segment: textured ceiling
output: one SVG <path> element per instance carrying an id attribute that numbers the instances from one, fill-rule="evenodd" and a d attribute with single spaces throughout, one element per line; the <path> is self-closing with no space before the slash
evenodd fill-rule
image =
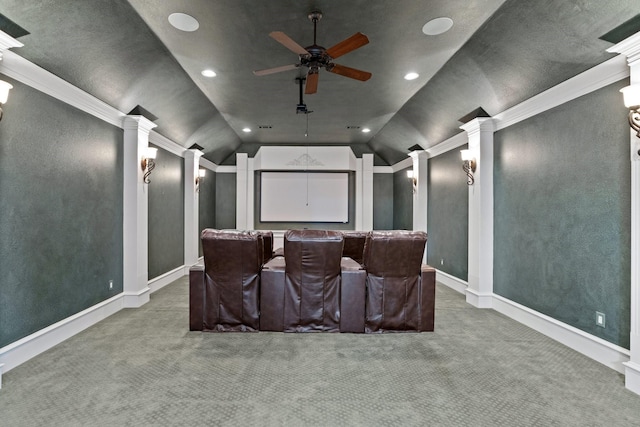
<path id="1" fill-rule="evenodd" d="M 352 0 L 348 1 L 252 0 L 45 0 L 36 2 L 0 0 L 0 12 L 30 33 L 19 38 L 26 46 L 13 51 L 126 113 L 139 105 L 157 117 L 157 131 L 187 148 L 195 143 L 204 147 L 205 157 L 217 163 L 232 162 L 235 150 L 253 153 L 263 144 L 350 144 L 356 153 L 375 152 L 376 164 L 392 164 L 406 158 L 408 147 L 419 144 L 426 149 L 460 132 L 458 119 L 481 106 L 492 116 L 611 57 L 605 50 L 612 44 L 598 39 L 640 12 L 639 0 L 535 0 L 465 0 Z M 300 68 L 257 78 L 251 71 L 296 63 L 298 57 L 267 35 L 273 31 L 283 31 L 302 46 L 313 44 L 313 26 L 306 14 L 317 8 L 324 13 L 318 25 L 317 43 L 327 48 L 359 31 L 367 35 L 370 43 L 337 59 L 337 63 L 371 72 L 374 76 L 364 83 L 321 70 L 317 94 L 303 96 L 311 115 L 295 114 L 300 95 L 295 80 L 304 70 Z M 170 26 L 167 17 L 176 11 L 190 14 L 201 23 L 197 32 L 182 32 Z M 420 30 L 428 20 L 443 16 L 453 18 L 454 26 L 448 33 L 428 37 Z M 207 67 L 216 71 L 217 78 L 205 78 L 199 73 Z M 402 76 L 411 70 L 420 73 L 418 80 L 406 81 Z M 367 135 L 350 126 L 372 129 Z M 251 134 L 242 132 L 243 127 L 253 128 Z"/>

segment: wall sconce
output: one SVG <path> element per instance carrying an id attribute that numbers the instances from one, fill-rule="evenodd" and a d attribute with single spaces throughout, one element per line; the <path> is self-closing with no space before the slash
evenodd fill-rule
<path id="1" fill-rule="evenodd" d="M 474 177 L 473 173 L 475 172 L 476 168 L 476 160 L 473 156 L 470 150 L 466 149 L 460 151 L 463 162 L 463 166 L 462 167 L 465 172 L 467 176 L 467 185 L 474 185 Z"/>
<path id="2" fill-rule="evenodd" d="M 6 103 L 8 99 L 9 91 L 9 90 L 13 88 L 13 86 L 7 82 L 0 80 L 0 121 L 2 118 L 3 113 L 2 109 L 2 105 Z"/>
<path id="3" fill-rule="evenodd" d="M 198 171 L 198 176 L 196 176 L 195 181 L 195 191 L 198 192 L 199 192 L 200 186 L 201 181 L 202 181 L 206 174 L 206 169 L 200 168 Z"/>
<path id="4" fill-rule="evenodd" d="M 144 173 L 143 178 L 143 182 L 148 185 L 150 182 L 149 175 L 150 177 L 151 172 L 155 167 L 155 163 L 154 159 L 156 158 L 157 154 L 157 148 L 150 147 L 146 147 L 143 152 L 141 162 L 141 168 Z"/>
<path id="5" fill-rule="evenodd" d="M 414 171 L 410 169 L 406 171 L 407 177 L 408 178 L 412 181 L 413 189 L 413 193 L 415 193 L 417 188 L 417 179 L 414 175 Z"/>
<path id="6" fill-rule="evenodd" d="M 625 87 L 619 91 L 622 92 L 625 106 L 630 109 L 629 118 L 628 116 L 630 127 L 636 132 L 636 136 L 640 138 L 640 84 L 636 84 Z"/>

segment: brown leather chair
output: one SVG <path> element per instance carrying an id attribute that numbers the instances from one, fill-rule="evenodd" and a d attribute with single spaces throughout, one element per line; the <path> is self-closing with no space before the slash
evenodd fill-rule
<path id="1" fill-rule="evenodd" d="M 274 256 L 273 249 L 273 231 L 257 231 L 262 238 L 263 244 L 263 264 L 266 264 Z"/>
<path id="2" fill-rule="evenodd" d="M 232 331 L 259 331 L 259 288 L 260 272 L 264 254 L 262 240 L 257 232 L 247 231 L 204 229 L 201 234 L 201 238 L 204 256 L 204 266 L 200 265 L 193 266 L 190 270 L 190 330 L 217 331 L 221 332 Z"/>
<path id="3" fill-rule="evenodd" d="M 343 239 L 341 232 L 318 230 L 288 230 L 284 237 L 284 257 L 275 257 L 263 267 L 261 282 L 261 330 L 293 332 L 311 332 L 316 331 L 339 332 L 364 332 L 364 284 L 365 274 L 360 265 L 349 259 L 343 261 L 342 254 Z M 343 322 L 341 318 L 341 297 L 345 298 L 344 306 L 353 300 L 353 305 Z M 340 286 L 346 286 L 347 291 L 341 291 Z"/>
<path id="4" fill-rule="evenodd" d="M 343 257 L 349 257 L 361 265 L 363 262 L 363 256 L 365 243 L 368 232 L 364 231 L 343 231 L 344 244 L 343 249 Z"/>
<path id="5" fill-rule="evenodd" d="M 366 319 L 365 332 L 376 333 L 396 331 L 434 331 L 435 283 L 435 269 L 421 263 L 427 239 L 426 233 L 418 231 L 371 231 L 367 237 L 364 253 L 364 267 L 367 271 L 366 286 L 367 290 L 366 305 Z"/>

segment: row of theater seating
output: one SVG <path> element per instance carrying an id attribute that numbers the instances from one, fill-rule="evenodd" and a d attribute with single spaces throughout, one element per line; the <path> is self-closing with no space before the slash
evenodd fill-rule
<path id="1" fill-rule="evenodd" d="M 332 332 L 375 333 L 397 331 L 434 331 L 435 270 L 421 263 L 427 238 L 424 232 L 401 231 L 344 232 L 320 230 L 288 230 L 284 236 L 284 249 L 273 251 L 273 234 L 268 232 L 204 229 L 201 236 L 205 265 L 194 265 L 190 271 L 190 329 L 205 331 L 237 331 Z"/>

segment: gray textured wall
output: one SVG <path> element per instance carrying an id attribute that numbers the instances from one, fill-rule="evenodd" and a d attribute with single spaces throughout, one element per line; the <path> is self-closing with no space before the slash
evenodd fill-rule
<path id="1" fill-rule="evenodd" d="M 148 277 L 151 279 L 184 265 L 184 159 L 159 148 L 156 160 L 156 166 L 150 177 L 151 182 L 148 186 L 148 205 L 149 209 L 148 220 Z"/>
<path id="2" fill-rule="evenodd" d="M 460 147 L 428 160 L 428 203 L 427 226 L 428 234 L 427 249 L 427 263 L 462 280 L 467 280 L 468 270 L 468 188 L 465 174 L 461 166 L 460 149 L 467 147 Z"/>
<path id="3" fill-rule="evenodd" d="M 255 229 L 264 230 L 277 230 L 300 229 L 304 228 L 313 229 L 350 230 L 355 229 L 355 172 L 349 173 L 349 180 L 348 223 L 310 222 L 263 222 L 259 221 L 260 215 L 261 185 L 260 178 L 260 172 L 254 173 L 254 215 Z"/>
<path id="4" fill-rule="evenodd" d="M 618 90 L 629 82 L 624 80 L 495 133 L 494 203 L 495 207 L 494 291 L 498 294 L 620 346 L 629 348 L 630 298 L 630 176 L 628 111 L 624 108 Z M 595 310 L 606 313 L 606 328 L 596 327 Z"/>
<path id="5" fill-rule="evenodd" d="M 393 174 L 383 174 L 373 174 L 373 230 L 388 230 L 393 229 L 394 185 L 394 179 Z"/>
<path id="6" fill-rule="evenodd" d="M 407 168 L 393 174 L 393 228 L 399 230 L 404 229 L 409 230 L 413 230 L 413 194 L 411 181 L 407 178 L 406 171 L 413 168 Z"/>
<path id="7" fill-rule="evenodd" d="M 237 192 L 236 185 L 236 173 L 217 173 L 216 176 L 215 190 L 216 204 L 215 212 L 216 228 L 221 229 L 236 229 L 236 196 Z"/>
<path id="8" fill-rule="evenodd" d="M 206 228 L 216 228 L 216 174 L 214 171 L 207 170 L 206 175 L 200 184 L 199 199 L 199 231 L 200 231 Z M 203 256 L 201 245 L 199 243 L 199 255 Z"/>
<path id="9" fill-rule="evenodd" d="M 123 187 L 122 146 L 123 135 L 121 130 L 4 76 L 13 86 L 0 127 L 0 347 L 4 346 L 122 292 L 122 191 Z M 114 280 L 114 290 L 108 290 L 108 280 Z"/>

